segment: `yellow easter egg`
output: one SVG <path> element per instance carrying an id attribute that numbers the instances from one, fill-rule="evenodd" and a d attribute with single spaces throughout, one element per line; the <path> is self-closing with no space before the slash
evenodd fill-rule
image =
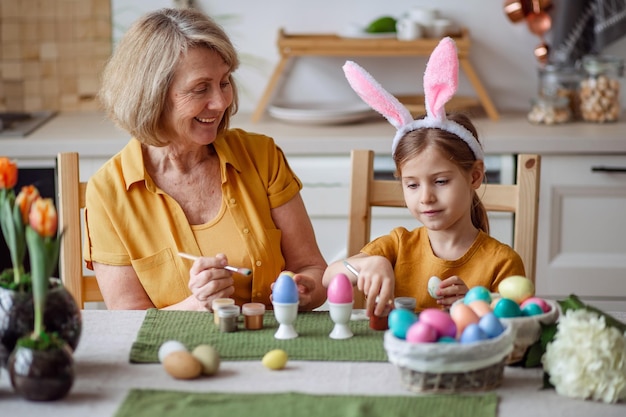
<path id="1" fill-rule="evenodd" d="M 283 350 L 279 349 L 275 349 L 270 351 L 266 353 L 262 360 L 263 365 L 269 369 L 274 370 L 279 370 L 285 367 L 288 360 L 288 354 Z"/>
<path id="2" fill-rule="evenodd" d="M 535 288 L 533 282 L 529 279 L 523 276 L 515 275 L 503 279 L 498 286 L 498 291 L 501 297 L 510 299 L 520 304 L 528 298 L 534 296 L 535 292 Z"/>
<path id="3" fill-rule="evenodd" d="M 199 360 L 202 365 L 202 373 L 205 375 L 214 375 L 218 371 L 220 364 L 220 357 L 219 353 L 213 346 L 206 344 L 202 344 L 197 346 L 193 349 L 192 354 L 195 358 Z"/>

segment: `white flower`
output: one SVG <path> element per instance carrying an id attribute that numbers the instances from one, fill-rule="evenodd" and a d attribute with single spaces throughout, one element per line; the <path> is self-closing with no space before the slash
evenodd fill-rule
<path id="1" fill-rule="evenodd" d="M 555 336 L 552 342 L 548 344 L 542 360 L 544 371 L 549 374 L 550 382 L 555 388 L 558 393 L 565 396 L 613 403 L 626 399 L 626 333 L 621 335 L 618 329 L 606 325 L 604 316 L 583 309 L 578 310 L 568 310 L 565 315 L 560 318 Z"/>

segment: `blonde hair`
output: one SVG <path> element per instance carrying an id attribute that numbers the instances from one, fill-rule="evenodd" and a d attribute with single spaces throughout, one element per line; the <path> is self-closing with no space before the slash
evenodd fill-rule
<path id="1" fill-rule="evenodd" d="M 467 143 L 452 133 L 436 128 L 421 128 L 407 133 L 400 140 L 393 155 L 394 162 L 396 166 L 395 177 L 401 177 L 401 169 L 404 164 L 428 148 L 432 147 L 436 149 L 463 171 L 469 174 L 474 167 L 477 160 Z M 489 222 L 486 210 L 477 193 L 475 191 L 473 197 L 471 217 L 473 225 L 489 234 Z M 478 135 L 475 127 L 467 116 L 463 114 L 452 114 L 447 116 L 449 120 L 453 120 L 468 130 L 478 140 Z"/>
<path id="2" fill-rule="evenodd" d="M 195 9 L 170 9 L 164 8 L 145 15 L 132 25 L 116 47 L 103 72 L 101 88 L 98 96 L 107 114 L 115 124 L 128 132 L 142 142 L 154 146 L 167 146 L 170 140 L 161 136 L 162 126 L 162 116 L 167 104 L 167 97 L 176 68 L 189 49 L 200 47 L 210 48 L 221 56 L 231 72 L 229 79 L 233 89 L 233 101 L 227 109 L 219 126 L 219 133 L 228 128 L 231 116 L 237 112 L 238 104 L 237 88 L 231 73 L 239 67 L 239 60 L 235 49 L 225 32 L 213 19 Z"/>

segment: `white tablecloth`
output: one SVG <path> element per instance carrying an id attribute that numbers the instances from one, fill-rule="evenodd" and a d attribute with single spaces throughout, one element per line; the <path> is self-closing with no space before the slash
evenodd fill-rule
<path id="1" fill-rule="evenodd" d="M 279 371 L 269 371 L 258 361 L 222 362 L 219 373 L 215 376 L 188 381 L 175 380 L 167 375 L 160 364 L 130 364 L 128 359 L 131 346 L 141 325 L 145 312 L 135 311 L 84 310 L 83 315 L 83 333 L 75 355 L 76 378 L 70 394 L 62 400 L 48 403 L 29 402 L 18 397 L 12 390 L 7 372 L 2 369 L 0 377 L 0 416 L 91 417 L 112 417 L 130 388 L 148 388 L 214 392 L 272 392 L 295 391 L 317 394 L 419 395 L 410 392 L 401 386 L 397 369 L 389 363 L 361 363 L 290 361 L 286 369 Z M 541 390 L 543 372 L 539 369 L 526 369 L 506 367 L 503 385 L 496 391 L 500 398 L 498 416 L 517 417 L 595 416 L 599 417 L 626 416 L 626 404 L 610 405 L 588 401 L 576 400 L 557 395 L 554 390 Z M 620 314 L 620 319 L 626 319 L 626 314 Z"/>

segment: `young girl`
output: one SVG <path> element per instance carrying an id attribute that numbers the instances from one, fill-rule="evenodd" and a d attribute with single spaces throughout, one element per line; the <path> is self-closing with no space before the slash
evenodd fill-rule
<path id="1" fill-rule="evenodd" d="M 481 285 L 495 292 L 500 281 L 508 276 L 525 274 L 522 260 L 513 249 L 489 236 L 489 227 L 486 211 L 476 192 L 484 178 L 484 157 L 475 127 L 465 115 L 446 115 L 444 105 L 456 91 L 458 64 L 455 45 L 449 37 L 442 40 L 431 56 L 424 77 L 427 117 L 413 121 L 409 112 L 362 69 L 350 61 L 343 68 L 354 90 L 369 104 L 384 115 L 398 129 L 392 145 L 392 153 L 396 168 L 396 176 L 400 179 L 407 208 L 423 226 L 410 231 L 402 227 L 394 228 L 390 234 L 374 240 L 347 261 L 358 272 L 358 276 L 348 272 L 342 260 L 331 264 L 324 273 L 323 282 L 326 287 L 337 273 L 346 273 L 367 298 L 367 312 L 382 315 L 386 305 L 396 297 L 412 297 L 416 299 L 418 311 L 428 307 L 448 307 L 456 300 L 463 297 L 470 287 Z M 436 292 L 438 299 L 432 298 L 427 291 L 428 280 L 437 275 L 442 281 Z"/>

